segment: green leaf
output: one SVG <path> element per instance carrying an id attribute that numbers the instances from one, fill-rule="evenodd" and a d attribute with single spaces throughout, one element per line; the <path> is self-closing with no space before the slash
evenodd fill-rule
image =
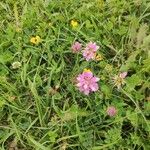
<path id="1" fill-rule="evenodd" d="M 50 140 L 53 144 L 55 142 L 57 137 L 58 137 L 58 133 L 57 135 L 56 131 L 49 131 L 48 134 Z"/>
<path id="2" fill-rule="evenodd" d="M 138 100 L 143 100 L 145 98 L 144 94 L 138 91 L 136 92 L 135 93 L 135 99 Z"/>
<path id="3" fill-rule="evenodd" d="M 105 134 L 105 139 L 106 137 L 105 141 L 107 144 L 116 142 L 117 141 L 120 139 L 121 139 L 121 130 L 118 128 L 112 128 L 108 130 Z"/>
<path id="4" fill-rule="evenodd" d="M 1 97 L 0 100 L 0 108 L 3 107 L 3 106 L 5 103 L 3 99 Z"/>
<path id="5" fill-rule="evenodd" d="M 119 30 L 116 32 L 120 35 L 124 35 L 127 31 L 129 29 L 125 26 L 120 26 Z"/>
<path id="6" fill-rule="evenodd" d="M 136 112 L 131 112 L 129 109 L 126 113 L 127 119 L 130 120 L 131 124 L 136 127 L 138 124 L 137 125 L 138 121 L 138 117 Z"/>
<path id="7" fill-rule="evenodd" d="M 29 78 L 28 79 L 28 84 L 31 91 L 34 97 L 35 101 L 38 114 L 39 119 L 41 126 L 43 125 L 42 114 L 41 102 L 40 98 L 36 89 L 36 86 L 34 82 L 33 84 Z"/>
<path id="8" fill-rule="evenodd" d="M 148 72 L 149 74 L 150 70 L 150 58 L 146 58 L 148 59 L 143 60 L 142 72 Z"/>
<path id="9" fill-rule="evenodd" d="M 82 144 L 86 149 L 91 149 L 93 141 L 94 135 L 93 137 L 93 132 L 94 131 L 90 130 L 88 132 L 83 135 L 83 139 Z"/>
<path id="10" fill-rule="evenodd" d="M 139 50 L 135 50 L 137 51 L 132 52 L 128 59 L 127 59 L 126 63 L 121 66 L 120 71 L 126 71 L 130 69 L 130 68 L 134 68 L 136 64 L 134 63 L 138 54 L 142 51 Z"/>
<path id="11" fill-rule="evenodd" d="M 5 65 L 1 64 L 0 65 L 0 76 L 4 76 L 8 74 L 10 72 L 6 69 Z"/>
<path id="12" fill-rule="evenodd" d="M 107 30 L 109 31 L 113 29 L 113 24 L 110 20 L 106 25 Z"/>
<path id="13" fill-rule="evenodd" d="M 133 91 L 136 86 L 141 85 L 142 81 L 142 79 L 137 75 L 136 74 L 132 75 L 132 76 L 127 78 L 126 80 L 127 90 L 129 91 Z"/>
<path id="14" fill-rule="evenodd" d="M 132 133 L 130 134 L 131 136 L 131 140 L 134 145 L 141 145 L 142 142 L 140 136 L 139 137 L 136 133 Z"/>
<path id="15" fill-rule="evenodd" d="M 86 20 L 85 24 L 87 29 L 94 27 L 93 26 L 89 20 Z"/>
<path id="16" fill-rule="evenodd" d="M 143 40 L 143 44 L 142 47 L 147 50 L 149 50 L 150 46 L 150 35 L 146 36 Z"/>
<path id="17" fill-rule="evenodd" d="M 29 141 L 32 142 L 37 149 L 40 148 L 42 150 L 50 150 L 50 149 L 44 146 L 35 140 L 30 136 L 28 136 Z"/>
<path id="18" fill-rule="evenodd" d="M 145 25 L 141 25 L 138 32 L 137 37 L 137 47 L 138 49 L 141 45 L 143 41 L 143 40 L 146 36 L 146 35 L 148 28 L 147 24 L 143 24 Z"/>
<path id="19" fill-rule="evenodd" d="M 110 87 L 106 85 L 102 84 L 101 86 L 101 90 L 104 94 L 106 99 L 109 99 L 111 97 L 112 91 Z"/>
<path id="20" fill-rule="evenodd" d="M 149 102 L 145 102 L 144 105 L 144 112 L 147 114 L 145 115 L 150 115 L 150 103 Z"/>
<path id="21" fill-rule="evenodd" d="M 5 52 L 1 54 L 0 57 L 0 63 L 5 64 L 8 62 L 12 61 L 13 57 L 12 53 L 10 52 Z"/>
<path id="22" fill-rule="evenodd" d="M 75 120 L 77 116 L 84 117 L 82 116 L 87 116 L 88 114 L 88 112 L 86 110 L 78 108 L 78 106 L 77 105 L 73 105 L 70 107 L 71 108 L 67 110 L 62 112 L 62 114 L 60 116 L 63 121 L 66 121 Z"/>

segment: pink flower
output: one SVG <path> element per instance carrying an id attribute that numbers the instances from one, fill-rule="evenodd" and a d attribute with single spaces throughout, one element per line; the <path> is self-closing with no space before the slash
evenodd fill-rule
<path id="1" fill-rule="evenodd" d="M 89 93 L 97 91 L 99 89 L 98 84 L 99 83 L 97 83 L 100 79 L 94 76 L 92 72 L 89 70 L 84 70 L 84 71 L 83 73 L 78 75 L 77 80 L 78 84 L 77 82 L 77 86 L 79 89 L 81 93 L 82 91 L 85 95 L 89 95 Z"/>
<path id="2" fill-rule="evenodd" d="M 127 76 L 127 72 L 123 72 L 119 74 L 119 77 L 123 79 Z"/>
<path id="3" fill-rule="evenodd" d="M 107 109 L 107 115 L 109 115 L 111 117 L 116 115 L 117 113 L 117 111 L 115 107 L 113 106 L 109 106 Z"/>
<path id="4" fill-rule="evenodd" d="M 99 48 L 100 47 L 95 44 L 97 43 L 89 42 L 86 46 L 85 50 L 83 52 L 83 57 L 88 61 L 91 59 L 95 59 L 96 53 L 96 52 Z"/>
<path id="5" fill-rule="evenodd" d="M 76 53 L 80 51 L 82 46 L 79 42 L 75 42 L 72 46 L 71 48 L 74 53 Z"/>

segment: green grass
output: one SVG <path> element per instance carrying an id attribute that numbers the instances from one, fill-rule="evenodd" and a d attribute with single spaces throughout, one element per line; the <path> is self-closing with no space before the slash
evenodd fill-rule
<path id="1" fill-rule="evenodd" d="M 150 49 L 150 0 L 49 0 L 1 0 L 0 5 L 0 90 L 0 150 L 81 150 L 150 150 Z M 100 78 L 98 91 L 87 96 L 79 92 L 75 84 L 76 76 L 86 68 L 92 69 L 93 74 Z M 96 42 L 100 47 L 98 53 L 103 56 L 103 60 L 99 61 L 85 61 L 81 54 L 74 54 L 71 50 L 71 46 L 75 41 L 79 41 L 84 45 L 90 41 Z M 124 71 L 128 71 L 128 75 L 125 80 L 126 83 L 119 91 L 114 84 L 113 77 Z M 110 106 L 115 106 L 118 114 L 111 118 L 107 115 L 106 110 Z M 37 45 L 31 43 L 30 40 L 33 36 L 40 36 L 42 41 Z M 70 22 L 74 19 L 78 22 L 78 28 L 72 28 Z M 21 62 L 21 67 L 13 69 L 13 62 Z"/>

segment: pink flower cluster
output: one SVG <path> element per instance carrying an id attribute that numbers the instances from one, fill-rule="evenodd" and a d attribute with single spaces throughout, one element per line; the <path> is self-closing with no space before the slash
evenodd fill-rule
<path id="1" fill-rule="evenodd" d="M 83 56 L 86 60 L 87 61 L 91 60 L 90 59 L 94 60 L 96 55 L 96 53 L 99 48 L 100 47 L 96 45 L 96 43 L 89 42 L 86 46 L 86 47 L 83 52 Z"/>
<path id="2" fill-rule="evenodd" d="M 89 42 L 86 46 L 82 52 L 83 57 L 87 60 L 85 61 L 88 61 L 92 59 L 93 61 L 95 59 L 97 50 L 99 49 L 99 45 L 98 47 L 96 44 L 97 43 Z M 82 43 L 76 42 L 72 45 L 72 47 L 71 48 L 74 53 L 80 52 L 82 47 L 81 44 Z"/>
<path id="3" fill-rule="evenodd" d="M 99 83 L 97 83 L 100 79 L 94 76 L 92 72 L 88 70 L 85 70 L 83 73 L 78 75 L 77 80 L 77 86 L 79 89 L 81 93 L 82 91 L 85 95 L 89 95 L 89 93 L 97 91 L 99 89 L 98 84 Z"/>
<path id="4" fill-rule="evenodd" d="M 99 78 L 95 77 L 93 74 L 90 70 L 85 70 L 83 73 L 78 75 L 77 80 L 78 84 L 77 82 L 77 86 L 79 89 L 81 93 L 82 91 L 85 95 L 89 95 L 89 93 L 97 91 L 99 87 L 98 88 L 98 83 L 97 83 L 99 80 Z M 71 48 L 73 53 L 77 53 L 81 51 L 83 56 L 86 61 L 88 61 L 92 59 L 93 61 L 96 57 L 96 53 L 99 48 L 100 47 L 96 45 L 96 43 L 91 42 L 87 43 L 86 47 L 82 50 L 82 44 L 78 42 L 75 42 L 72 46 Z"/>
<path id="5" fill-rule="evenodd" d="M 111 117 L 115 116 L 117 114 L 117 110 L 116 109 L 114 106 L 109 106 L 107 109 L 107 115 L 109 115 Z"/>
<path id="6" fill-rule="evenodd" d="M 81 43 L 77 42 L 75 42 L 72 46 L 71 48 L 74 54 L 75 53 L 80 52 L 80 51 L 82 47 Z"/>

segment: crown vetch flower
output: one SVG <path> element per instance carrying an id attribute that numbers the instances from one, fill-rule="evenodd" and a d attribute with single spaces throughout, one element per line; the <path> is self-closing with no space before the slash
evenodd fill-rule
<path id="1" fill-rule="evenodd" d="M 89 93 L 97 91 L 99 89 L 98 84 L 99 83 L 97 83 L 100 79 L 94 76 L 92 72 L 89 70 L 85 69 L 82 74 L 79 74 L 77 78 L 77 86 L 79 89 L 81 93 L 82 91 L 85 95 L 89 95 Z"/>
<path id="2" fill-rule="evenodd" d="M 74 53 L 76 53 L 80 51 L 82 46 L 81 43 L 77 42 L 75 42 L 72 46 L 71 48 Z"/>
<path id="3" fill-rule="evenodd" d="M 97 43 L 89 42 L 86 46 L 85 50 L 83 52 L 83 56 L 88 62 L 91 58 L 92 59 L 94 60 L 96 56 L 96 52 L 99 48 L 100 47 L 95 44 Z"/>
<path id="4" fill-rule="evenodd" d="M 111 117 L 115 116 L 117 113 L 117 109 L 113 106 L 109 106 L 107 109 L 107 115 L 109 115 Z"/>

